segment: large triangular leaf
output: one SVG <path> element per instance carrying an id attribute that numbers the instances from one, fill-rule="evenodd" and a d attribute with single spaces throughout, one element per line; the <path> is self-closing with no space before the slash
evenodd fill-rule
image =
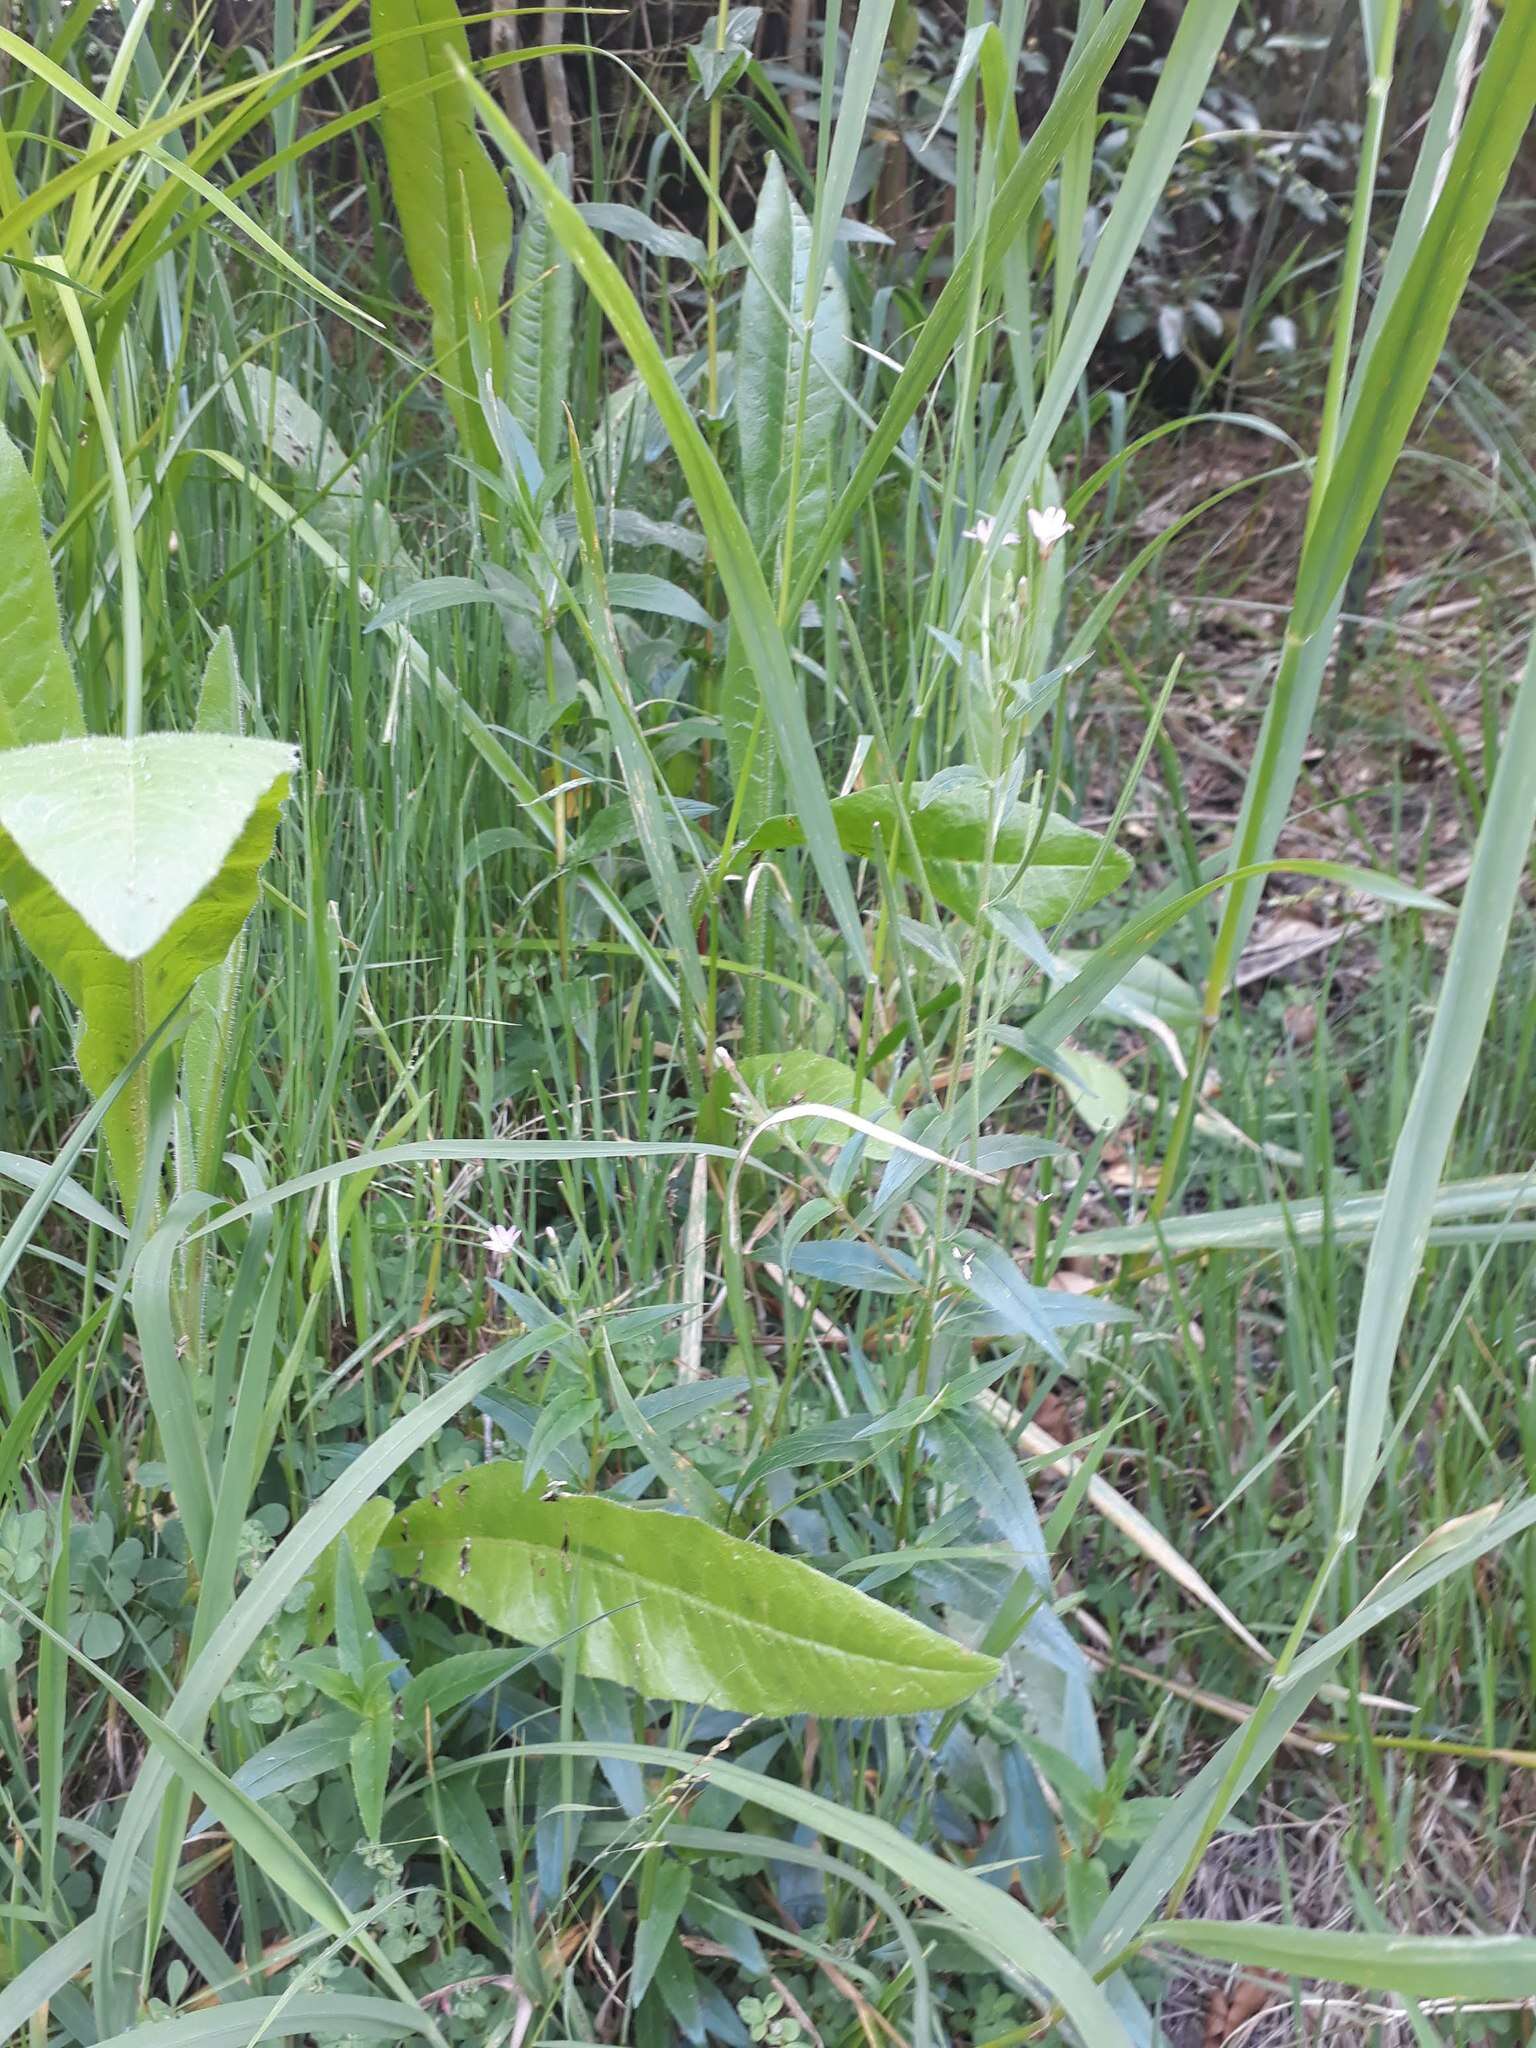
<path id="1" fill-rule="evenodd" d="M 259 871 L 270 851 L 294 753 L 288 745 L 207 734 L 136 739 L 87 738 L 0 753 L 0 889 L 19 932 L 82 1013 L 77 1055 L 86 1084 L 99 1095 L 204 972 L 224 959 L 255 901 Z M 145 1090 L 136 1087 L 118 1100 L 106 1121 L 109 1146 L 124 1198 L 132 1202 L 143 1155 Z"/>
<path id="2" fill-rule="evenodd" d="M 794 1559 L 739 1540 L 692 1518 L 591 1497 L 544 1498 L 525 1488 L 520 1464 L 484 1464 L 402 1513 L 383 1544 L 396 1567 L 451 1595 L 486 1622 L 529 1643 L 549 1644 L 573 1631 L 581 1672 L 628 1684 L 646 1696 L 686 1700 L 741 1712 L 871 1716 L 943 1707 L 968 1697 L 995 1674 L 996 1663 Z"/>
<path id="3" fill-rule="evenodd" d="M 58 606 L 37 496 L 20 453 L 0 426 L 0 750 L 47 743 L 83 733 L 81 707 L 61 632 Z"/>
<path id="4" fill-rule="evenodd" d="M 209 734 L 152 736 L 131 740 L 92 736 L 13 752 L 0 761 L 0 827 L 21 857 L 84 923 L 95 941 L 127 963 L 147 955 L 217 879 L 257 808 L 292 771 L 296 752 L 285 744 Z M 21 898 L 12 897 L 12 908 L 21 924 Z"/>

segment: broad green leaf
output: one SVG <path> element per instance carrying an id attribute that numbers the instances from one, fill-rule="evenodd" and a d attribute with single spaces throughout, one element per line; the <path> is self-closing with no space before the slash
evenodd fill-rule
<path id="1" fill-rule="evenodd" d="M 349 1712 L 332 1710 L 288 1729 L 241 1764 L 231 1777 L 231 1783 L 256 1801 L 267 1800 L 304 1782 L 325 1778 L 346 1764 L 354 1718 Z M 188 1832 L 189 1840 L 204 1834 L 214 1827 L 214 1816 L 205 1809 Z"/>
<path id="2" fill-rule="evenodd" d="M 704 609 L 696 597 L 669 580 L 647 573 L 614 572 L 608 575 L 606 581 L 608 600 L 614 609 L 653 614 L 670 617 L 705 630 L 714 630 L 718 623 Z"/>
<path id="3" fill-rule="evenodd" d="M 269 854 L 295 753 L 285 744 L 187 734 L 137 739 L 82 738 L 0 754 L 0 889 L 17 929 L 82 1013 L 76 1054 L 88 1088 L 99 1096 L 204 972 L 224 959 L 255 902 L 260 868 Z M 146 1092 L 140 1087 L 115 1104 L 105 1123 L 123 1199 L 137 1195 Z"/>
<path id="4" fill-rule="evenodd" d="M 583 219 L 594 229 L 641 248 L 654 255 L 700 267 L 707 257 L 704 243 L 691 233 L 668 226 L 637 208 L 624 204 L 601 202 L 584 202 L 578 207 Z"/>
<path id="5" fill-rule="evenodd" d="M 495 360 L 494 329 L 512 244 L 511 209 L 503 183 L 476 132 L 474 108 L 464 82 L 469 47 L 458 0 L 373 0 L 374 55 L 381 102 L 379 119 L 395 204 L 414 282 L 432 314 L 435 360 L 462 439 L 487 460 L 493 453 L 476 398 L 471 335 L 484 339 L 488 360 Z"/>
<path id="6" fill-rule="evenodd" d="M 576 279 L 569 258 L 558 242 L 542 209 L 531 202 L 518 234 L 513 296 L 508 310 L 506 344 L 506 388 L 508 410 L 533 447 L 546 474 L 563 455 L 567 440 L 562 408 L 569 388 Z M 552 159 L 548 172 L 559 190 L 569 197 L 571 175 L 563 154 Z"/>
<path id="7" fill-rule="evenodd" d="M 328 1640 L 336 1622 L 336 1576 L 338 1551 L 342 1538 L 338 1537 L 327 1549 L 315 1567 L 306 1623 L 310 1642 L 318 1645 Z M 393 1514 L 392 1504 L 386 1499 L 377 1496 L 362 1507 L 344 1532 L 356 1572 L 360 1578 L 365 1575 Z"/>
<path id="8" fill-rule="evenodd" d="M 850 1291 L 898 1295 L 916 1294 L 923 1286 L 923 1275 L 913 1259 L 893 1247 L 877 1247 L 854 1237 L 805 1242 L 790 1253 L 786 1269 L 795 1277 Z"/>
<path id="9" fill-rule="evenodd" d="M 58 605 L 37 496 L 21 453 L 0 426 L 0 656 L 0 749 L 46 744 L 84 733 L 80 702 L 62 636 Z"/>
<path id="10" fill-rule="evenodd" d="M 1099 1134 L 1110 1134 L 1125 1121 L 1130 1109 L 1130 1087 L 1117 1067 L 1096 1055 L 1079 1048 L 1057 1048 L 1050 1070 L 1061 1084 L 1078 1116 L 1090 1131 Z"/>
<path id="11" fill-rule="evenodd" d="M 788 483 L 786 464 L 795 418 L 803 352 L 800 327 L 810 250 L 810 225 L 791 194 L 778 156 L 769 156 L 749 243 L 752 262 L 742 289 L 735 360 L 735 420 L 743 507 L 754 541 L 765 548 L 780 522 Z M 812 403 L 819 417 L 828 402 L 835 408 L 838 394 L 829 388 L 819 359 L 834 337 L 815 333 L 806 381 L 820 394 Z M 822 308 L 818 306 L 814 329 L 823 328 Z"/>
<path id="12" fill-rule="evenodd" d="M 228 363 L 221 355 L 217 360 L 230 410 L 238 425 L 251 431 L 258 446 L 287 465 L 344 497 L 357 496 L 362 486 L 360 474 L 318 412 L 289 381 L 258 362 Z"/>
<path id="13" fill-rule="evenodd" d="M 392 514 L 366 490 L 364 476 L 317 412 L 287 380 L 254 361 L 231 366 L 218 358 L 229 408 L 239 430 L 254 448 L 292 468 L 322 493 L 309 507 L 307 516 L 317 533 L 344 553 L 350 567 L 355 568 L 362 548 L 370 573 L 381 577 L 411 565 Z"/>
<path id="14" fill-rule="evenodd" d="M 1133 867 L 1128 857 L 1097 834 L 1053 812 L 1044 814 L 1027 802 L 1015 801 L 1004 814 L 992 845 L 990 872 L 986 867 L 992 794 L 984 781 L 938 779 L 915 787 L 910 810 L 911 832 L 935 898 L 968 922 L 978 918 L 984 902 L 1001 900 L 1025 911 L 1039 925 L 1055 924 L 1075 908 L 1087 908 L 1124 882 Z M 896 791 L 888 784 L 836 798 L 831 811 L 843 850 L 866 858 L 875 852 L 877 837 L 897 870 L 915 878 L 917 867 L 902 822 Z M 753 836 L 744 853 L 802 844 L 799 820 L 787 815 L 768 820 Z"/>
<path id="15" fill-rule="evenodd" d="M 687 54 L 690 72 L 698 85 L 706 105 L 732 83 L 746 67 L 763 9 L 757 6 L 732 8 L 724 19 L 723 28 L 712 21 L 699 42 L 688 47 Z"/>
<path id="16" fill-rule="evenodd" d="M 996 1673 L 995 1663 L 803 1564 L 720 1532 L 692 1518 L 596 1498 L 541 1496 L 525 1489 L 519 1464 L 482 1464 L 402 1513 L 384 1540 L 395 1567 L 448 1594 L 488 1623 L 530 1643 L 549 1644 L 577 1629 L 574 1653 L 582 1674 L 623 1682 L 649 1697 L 682 1699 L 747 1713 L 865 1716 L 912 1712 L 965 1700 Z"/>
<path id="17" fill-rule="evenodd" d="M 435 1721 L 501 1684 L 530 1661 L 536 1651 L 477 1650 L 456 1654 L 412 1677 L 406 1684 L 401 1699 L 402 1723 L 407 1732 L 420 1735 L 429 1713 Z"/>
<path id="18" fill-rule="evenodd" d="M 1514 1936 L 1436 1937 L 1289 1927 L 1248 1920 L 1231 1921 L 1175 1920 L 1153 1924 L 1146 1939 L 1220 1962 L 1342 1984 L 1412 1999 L 1525 2000 L 1536 1994 L 1536 1940 Z"/>

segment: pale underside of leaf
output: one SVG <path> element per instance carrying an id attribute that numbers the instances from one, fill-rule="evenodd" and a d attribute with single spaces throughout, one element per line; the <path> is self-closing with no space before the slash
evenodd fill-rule
<path id="1" fill-rule="evenodd" d="M 22 858 L 112 954 L 129 963 L 149 954 L 219 875 L 258 804 L 291 772 L 296 756 L 288 745 L 208 734 L 152 736 L 131 741 L 104 737 L 81 738 L 0 755 L 0 827 Z"/>

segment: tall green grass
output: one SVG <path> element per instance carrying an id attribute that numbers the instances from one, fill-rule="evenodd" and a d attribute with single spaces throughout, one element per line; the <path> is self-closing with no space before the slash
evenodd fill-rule
<path id="1" fill-rule="evenodd" d="M 21 1192 L 0 1248 L 0 1742 L 0 2038 L 204 2043 L 263 2039 L 748 2040 L 755 1998 L 788 1991 L 825 2039 L 1150 2041 L 1167 1970 L 1204 1958 L 1421 2001 L 1536 1997 L 1536 1944 L 1447 1916 L 1404 1936 L 1181 1917 L 1201 1858 L 1296 1731 L 1339 1742 L 1362 1873 L 1387 1868 L 1404 1824 L 1398 1758 L 1526 1748 L 1536 1407 L 1525 1369 L 1531 1003 L 1494 995 L 1527 961 L 1536 687 L 1525 651 L 1489 650 L 1481 763 L 1461 757 L 1471 866 L 1453 911 L 1406 842 L 1345 863 L 1282 851 L 1351 565 L 1410 438 L 1536 97 L 1536 24 L 1507 6 L 1465 94 L 1468 9 L 1427 110 L 1394 94 L 1395 5 L 1367 7 L 1360 157 L 1315 431 L 1296 456 L 1309 492 L 1286 628 L 1230 844 L 1200 846 L 1182 815 L 1173 741 L 1196 652 L 1159 621 L 1159 586 L 1188 528 L 1125 538 L 1141 467 L 1167 444 L 1093 386 L 1118 292 L 1182 156 L 1237 8 L 1191 0 L 1132 133 L 1123 180 L 1089 235 L 1092 147 L 1138 0 L 1088 5 L 1045 117 L 1020 132 L 1025 10 L 972 21 L 943 114 L 957 148 L 953 227 L 930 286 L 842 226 L 906 17 L 870 3 L 829 32 L 810 150 L 739 15 L 709 22 L 681 97 L 629 74 L 646 146 L 683 167 L 689 227 L 634 207 L 619 157 L 545 164 L 510 119 L 453 6 L 396 0 L 318 20 L 279 1 L 279 65 L 216 79 L 198 25 L 141 4 L 93 76 L 76 13 L 0 37 L 4 415 L 40 499 L 84 723 L 93 733 L 188 732 L 223 628 L 244 731 L 294 743 L 301 762 L 233 978 L 201 998 L 227 1035 L 182 1059 L 182 1015 L 94 1102 L 78 1086 L 69 1001 L 0 925 L 4 1182 Z M 388 1515 L 496 1456 L 519 1460 L 540 1492 L 668 1507 L 812 1564 L 1001 1662 L 970 1702 L 903 1718 L 732 1716 L 729 1670 L 673 1705 L 597 1676 L 606 1616 L 526 1648 L 410 1582 Z M 1267 879 L 1383 911 L 1366 1006 L 1323 1011 L 1317 1058 L 1280 1065 L 1230 995 Z M 1226 1742 L 1124 1676 L 1160 1639 L 1240 1718 Z M 1111 1227 L 1110 1149 L 1137 1133 L 1158 1172 L 1153 1198 Z M 1415 171 L 1384 218 L 1383 146 L 1424 112 Z M 1156 774 L 1164 845 L 1132 867 L 1125 824 Z M 1132 744 L 1100 750 L 1118 666 L 1137 671 Z M 127 1099 L 143 1104 L 136 1175 L 100 1139 Z M 640 1593 L 660 1668 L 676 1670 L 685 1624 Z M 604 92 L 618 60 L 572 50 Z M 1498 1856 L 1496 1780 L 1479 1826 Z"/>

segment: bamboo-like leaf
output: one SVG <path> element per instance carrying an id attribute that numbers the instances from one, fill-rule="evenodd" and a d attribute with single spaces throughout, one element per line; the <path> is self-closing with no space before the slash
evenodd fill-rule
<path id="1" fill-rule="evenodd" d="M 529 1643 L 550 1644 L 575 1632 L 574 1654 L 581 1672 L 628 1684 L 647 1696 L 681 1699 L 747 1713 L 865 1716 L 912 1712 L 965 1700 L 995 1675 L 996 1663 L 794 1559 L 732 1537 L 696 1519 L 592 1497 L 541 1498 L 537 1488 L 525 1489 L 521 1465 L 499 1461 L 476 1467 L 404 1512 L 383 1539 L 394 1565 L 453 1597 L 483 1620 Z"/>
<path id="2" fill-rule="evenodd" d="M 0 425 L 0 561 L 4 566 L 0 592 L 0 750 L 49 743 L 81 735 L 84 729 L 79 697 L 61 632 L 58 605 L 37 496 L 19 451 Z"/>

